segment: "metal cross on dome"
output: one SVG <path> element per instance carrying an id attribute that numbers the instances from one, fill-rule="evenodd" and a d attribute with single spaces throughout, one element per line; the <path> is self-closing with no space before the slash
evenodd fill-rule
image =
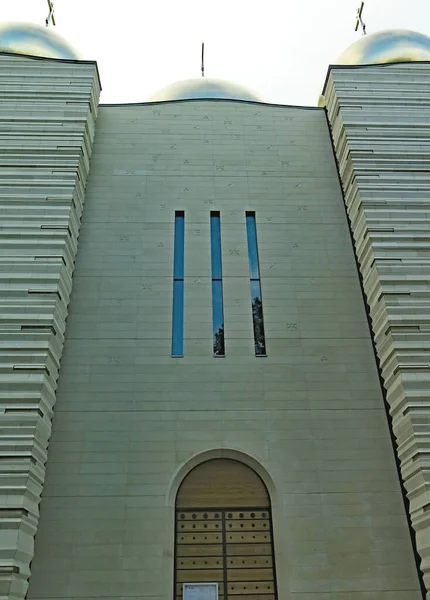
<path id="1" fill-rule="evenodd" d="M 359 26 L 361 25 L 362 29 L 363 35 L 366 35 L 366 26 L 362 18 L 362 15 L 364 7 L 364 1 L 362 1 L 361 4 L 360 8 L 357 9 L 357 17 L 355 31 L 358 31 Z"/>
<path id="2" fill-rule="evenodd" d="M 54 5 L 52 1 L 53 0 L 47 0 L 49 9 L 49 13 L 47 18 L 46 19 L 45 24 L 46 22 L 46 27 L 49 27 L 51 21 L 54 26 L 56 25 L 54 13 Z"/>

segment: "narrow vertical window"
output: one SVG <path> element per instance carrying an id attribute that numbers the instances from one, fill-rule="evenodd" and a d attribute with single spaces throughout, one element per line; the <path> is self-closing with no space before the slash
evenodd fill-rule
<path id="1" fill-rule="evenodd" d="M 251 292 L 252 312 L 254 337 L 255 355 L 266 355 L 266 347 L 263 312 L 261 288 L 259 264 L 256 225 L 255 212 L 246 212 L 246 224 L 247 234 Z"/>
<path id="2" fill-rule="evenodd" d="M 221 241 L 220 218 L 220 212 L 211 212 L 210 217 L 211 239 L 211 257 L 212 279 L 212 303 L 213 325 L 213 356 L 225 356 L 224 325 L 223 302 L 222 276 Z"/>
<path id="3" fill-rule="evenodd" d="M 172 332 L 172 356 L 183 356 L 183 350 L 184 313 L 184 211 L 175 211 L 175 218 L 174 247 L 174 264 L 173 305 Z"/>

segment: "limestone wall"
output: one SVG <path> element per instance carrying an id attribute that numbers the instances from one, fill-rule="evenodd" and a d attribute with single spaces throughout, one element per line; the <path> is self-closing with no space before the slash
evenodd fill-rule
<path id="1" fill-rule="evenodd" d="M 29 599 L 86 599 L 171 600 L 173 596 L 173 501 L 179 478 L 203 457 L 225 456 L 244 457 L 271 485 L 279 600 L 418 600 L 421 596 L 362 295 L 324 111 L 220 101 L 192 101 L 153 105 L 100 107 L 80 239 L 57 402 Z M 212 358 L 211 285 L 209 211 L 220 210 L 223 264 L 226 358 Z M 171 358 L 174 210 L 185 210 L 185 357 Z M 245 210 L 256 210 L 268 357 L 254 357 Z"/>

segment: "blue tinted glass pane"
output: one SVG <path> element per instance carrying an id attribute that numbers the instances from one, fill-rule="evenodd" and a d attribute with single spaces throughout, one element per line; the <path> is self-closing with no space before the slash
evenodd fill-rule
<path id="1" fill-rule="evenodd" d="M 266 355 L 266 348 L 263 313 L 261 289 L 260 282 L 256 280 L 251 280 L 251 294 L 252 306 L 253 328 L 254 332 L 255 354 L 258 355 Z"/>
<path id="2" fill-rule="evenodd" d="M 262 301 L 261 292 L 261 288 L 260 281 L 258 280 L 251 280 L 251 298 L 253 303 L 255 299 L 256 299 L 261 302 Z"/>
<path id="3" fill-rule="evenodd" d="M 217 279 L 221 279 L 222 275 L 221 248 L 220 218 L 219 214 L 211 214 L 210 220 L 211 230 L 211 258 L 212 274 L 212 278 Z"/>
<path id="4" fill-rule="evenodd" d="M 213 351 L 215 356 L 225 356 L 224 331 L 223 308 L 222 282 L 219 279 L 212 281 L 212 295 L 213 317 Z"/>
<path id="5" fill-rule="evenodd" d="M 173 297 L 173 313 L 172 336 L 172 355 L 177 356 L 183 356 L 183 340 L 184 318 L 184 280 L 174 280 Z"/>
<path id="6" fill-rule="evenodd" d="M 248 246 L 249 267 L 250 271 L 250 278 L 260 278 L 259 272 L 258 253 L 257 245 L 256 228 L 255 214 L 246 214 L 246 223 Z"/>
<path id="7" fill-rule="evenodd" d="M 175 213 L 175 227 L 174 250 L 174 278 L 178 278 L 180 279 L 184 277 L 184 213 Z"/>

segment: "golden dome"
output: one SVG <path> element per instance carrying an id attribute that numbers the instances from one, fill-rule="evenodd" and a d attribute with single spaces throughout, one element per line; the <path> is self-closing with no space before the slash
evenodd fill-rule
<path id="1" fill-rule="evenodd" d="M 79 56 L 75 49 L 65 40 L 50 28 L 28 23 L 13 22 L 0 24 L 0 52 L 43 57 L 65 59 L 79 59 Z"/>
<path id="2" fill-rule="evenodd" d="M 430 38 L 423 34 L 408 30 L 386 30 L 363 36 L 346 49 L 337 60 L 334 64 L 341 65 L 351 65 L 378 64 L 398 62 L 430 61 Z"/>
<path id="3" fill-rule="evenodd" d="M 243 86 L 232 82 L 216 79 L 212 79 L 204 77 L 180 81 L 173 83 L 158 91 L 150 97 L 148 101 L 153 102 L 186 99 L 215 99 L 220 98 L 224 99 L 262 102 L 263 100 L 256 94 Z"/>

